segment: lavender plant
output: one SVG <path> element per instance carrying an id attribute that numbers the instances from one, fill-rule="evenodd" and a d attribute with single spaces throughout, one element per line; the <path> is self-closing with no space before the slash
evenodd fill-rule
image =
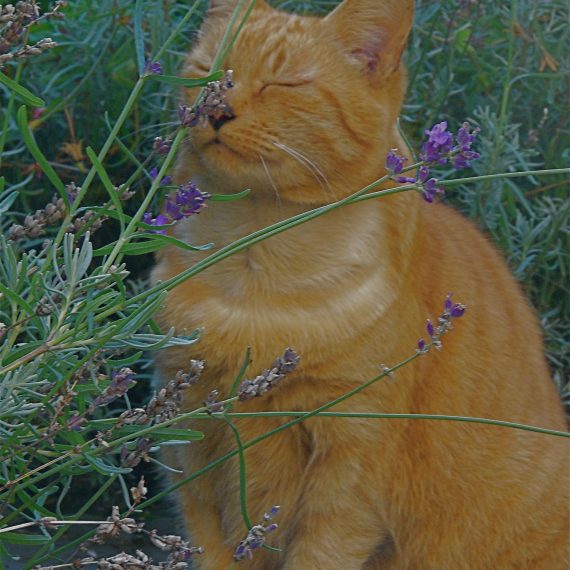
<path id="1" fill-rule="evenodd" d="M 181 537 L 147 530 L 137 519 L 146 508 L 232 457 L 239 456 L 245 539 L 236 548 L 235 563 L 254 555 L 257 548 L 267 546 L 276 525 L 268 522 L 277 512 L 271 509 L 261 524 L 252 525 L 247 513 L 245 449 L 316 414 L 332 418 L 345 415 L 328 410 L 375 382 L 382 381 L 413 360 L 443 346 L 441 338 L 466 309 L 448 296 L 438 319 L 425 325 L 428 340 L 420 339 L 405 361 L 381 367 L 377 377 L 311 412 L 286 412 L 293 417 L 275 430 L 244 443 L 231 418 L 247 416 L 247 401 L 274 389 L 286 389 L 287 374 L 293 371 L 300 357 L 289 347 L 269 368 L 247 380 L 247 355 L 232 394 L 220 394 L 199 385 L 200 372 L 207 363 L 192 361 L 145 403 L 138 404 L 133 394 L 147 378 L 140 365 L 153 351 L 196 343 L 199 333 L 182 336 L 160 331 L 151 318 L 170 289 L 239 250 L 350 203 L 413 190 L 430 203 L 447 188 L 472 184 L 506 182 L 511 178 L 569 174 L 569 168 L 548 169 L 527 168 L 454 180 L 448 174 L 470 166 L 481 150 L 482 160 L 498 149 L 489 149 L 486 129 L 494 122 L 481 112 L 476 116 L 483 132 L 464 122 L 454 135 L 442 120 L 426 131 L 418 159 L 408 166 L 400 148 L 386 156 L 387 175 L 344 199 L 285 220 L 234 242 L 164 283 L 136 290 L 131 278 L 132 260 L 168 245 L 189 249 L 208 249 L 203 245 L 187 244 L 165 234 L 166 227 L 201 211 L 211 200 L 241 199 L 248 191 L 232 196 L 209 196 L 189 180 L 173 188 L 168 177 L 175 154 L 188 130 L 232 113 L 224 94 L 233 87 L 231 72 L 216 69 L 232 41 L 227 33 L 210 75 L 201 81 L 166 74 L 175 56 L 171 48 L 197 12 L 198 1 L 179 16 L 169 35 L 156 29 L 148 37 L 143 26 L 147 7 L 139 0 L 133 6 L 125 4 L 115 13 L 111 41 L 122 17 L 132 18 L 130 57 L 134 79 L 106 139 L 83 150 L 76 140 L 76 162 L 72 169 L 56 168 L 39 127 L 67 106 L 66 98 L 47 104 L 23 85 L 25 56 L 41 62 L 59 50 L 48 36 L 28 41 L 43 18 L 80 17 L 57 1 L 43 16 L 34 0 L 0 7 L 0 81 L 7 103 L 1 109 L 0 165 L 26 152 L 34 158 L 35 169 L 19 180 L 10 168 L 0 182 L 0 412 L 0 559 L 9 560 L 17 546 L 36 549 L 22 562 L 22 567 L 83 568 L 140 568 L 183 570 L 201 550 Z M 206 467 L 148 498 L 144 479 L 129 490 L 129 475 L 149 462 L 161 466 L 155 454 L 162 445 L 196 442 L 203 436 L 199 430 L 176 428 L 177 423 L 191 421 L 227 421 L 236 435 L 236 449 Z M 203 86 L 203 92 L 193 106 L 171 107 L 165 130 L 151 124 L 146 139 L 127 143 L 126 128 L 137 130 L 136 117 L 143 94 L 170 86 Z M 125 533 L 143 535 L 168 557 L 159 563 L 143 551 L 94 558 L 83 550 Z M 406 414 L 365 414 L 371 418 L 404 418 L 487 423 L 566 437 L 563 433 L 489 419 Z M 110 515 L 103 521 L 90 512 L 112 488 L 122 489 L 122 507 L 109 504 Z M 181 413 L 182 394 L 188 389 L 204 391 L 204 407 Z M 35 175 L 41 172 L 48 197 L 44 203 L 33 201 L 27 189 L 37 183 Z M 79 501 L 74 492 L 88 478 L 96 482 L 86 500 Z M 69 539 L 69 528 L 87 524 L 88 532 Z M 375 189 L 390 178 L 400 185 L 387 191 Z M 15 110 L 17 99 L 42 111 L 30 113 L 26 105 Z M 119 177 L 113 162 L 119 154 L 124 165 Z M 88 74 L 95 74 L 102 60 L 95 60 Z M 136 192 L 141 197 L 136 207 L 130 199 Z M 503 124 L 503 146 L 510 130 Z M 230 25 L 237 23 L 241 0 Z M 519 234 L 524 236 L 525 224 L 521 221 Z"/>

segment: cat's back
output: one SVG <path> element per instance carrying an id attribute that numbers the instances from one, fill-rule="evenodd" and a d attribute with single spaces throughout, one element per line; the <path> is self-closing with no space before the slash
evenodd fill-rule
<path id="1" fill-rule="evenodd" d="M 439 301 L 443 291 L 452 292 L 455 298 L 467 306 L 467 316 L 446 340 L 458 354 L 445 358 L 449 365 L 455 364 L 457 379 L 467 375 L 476 377 L 482 397 L 486 389 L 492 394 L 501 393 L 496 405 L 511 407 L 511 415 L 520 420 L 565 430 L 567 426 L 560 401 L 544 356 L 542 334 L 536 314 L 497 247 L 475 224 L 451 208 L 442 204 L 422 204 L 420 217 L 421 247 L 416 253 L 413 276 L 414 285 L 429 307 L 434 297 Z M 473 361 L 474 370 L 466 368 L 466 360 Z M 503 417 L 506 413 L 504 408 L 498 417 Z"/>

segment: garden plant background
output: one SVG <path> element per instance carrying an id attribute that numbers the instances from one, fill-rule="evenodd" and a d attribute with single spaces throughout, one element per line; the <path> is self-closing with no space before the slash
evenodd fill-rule
<path id="1" fill-rule="evenodd" d="M 178 527 L 153 534 L 153 510 L 169 493 L 156 452 L 161 445 L 200 440 L 200 421 L 211 421 L 215 396 L 199 383 L 200 363 L 196 362 L 156 395 L 150 385 L 152 352 L 171 345 L 196 342 L 196 335 L 174 337 L 172 332 L 158 330 L 151 317 L 167 293 L 146 283 L 153 252 L 173 239 L 155 232 L 144 212 L 157 212 L 172 184 L 167 180 L 178 143 L 187 131 L 180 128 L 178 109 L 181 79 L 175 79 L 207 4 L 165 0 L 79 0 L 66 3 L 37 2 L 42 18 L 37 19 L 34 2 L 0 3 L 0 230 L 0 465 L 0 567 L 23 568 L 52 564 L 65 568 L 71 555 L 88 568 L 90 553 L 76 548 L 90 538 L 103 542 L 135 534 L 142 552 L 151 544 L 164 552 L 162 568 L 183 568 L 199 551 L 179 535 Z M 476 221 L 497 243 L 540 315 L 553 378 L 566 400 L 569 365 L 569 238 L 568 163 L 570 159 L 568 97 L 568 7 L 566 2 L 529 0 L 498 2 L 420 0 L 406 58 L 411 82 L 400 126 L 414 148 L 420 148 L 426 128 L 445 120 L 455 132 L 466 118 L 481 129 L 475 148 L 482 156 L 460 173 L 443 166 L 437 173 L 441 181 L 514 172 L 550 171 L 511 177 L 491 177 L 446 184 L 446 199 Z M 178 407 L 183 389 L 203 390 L 207 404 L 183 430 Z M 326 12 L 338 2 L 289 0 L 271 3 L 289 10 Z M 247 347 L 240 380 L 260 372 L 246 369 Z M 250 524 L 244 499 L 244 538 Z M 112 516 L 106 527 L 82 522 L 103 521 Z M 87 542 L 87 549 L 97 551 L 97 542 Z M 236 452 L 243 459 L 239 437 Z M 246 247 L 251 238 L 234 246 Z"/>

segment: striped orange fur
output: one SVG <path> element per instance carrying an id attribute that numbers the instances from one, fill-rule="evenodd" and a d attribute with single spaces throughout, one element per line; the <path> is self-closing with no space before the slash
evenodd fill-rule
<path id="1" fill-rule="evenodd" d="M 194 357 L 207 361 L 201 382 L 186 392 L 185 408 L 197 408 L 212 388 L 227 395 L 249 345 L 252 351 L 251 372 L 266 367 L 289 345 L 303 357 L 299 366 L 275 391 L 239 406 L 239 411 L 311 410 L 377 375 L 380 363 L 394 364 L 412 354 L 427 317 L 436 318 L 448 291 L 469 310 L 444 339 L 443 351 L 428 354 L 334 409 L 338 411 L 448 414 L 501 419 L 563 430 L 567 425 L 545 361 L 538 321 L 501 257 L 474 225 L 443 204 L 426 204 L 414 192 L 344 207 L 242 251 L 183 283 L 170 293 L 158 320 L 181 331 L 203 327 L 202 339 L 192 347 L 169 349 L 157 359 L 157 376 L 165 382 Z M 568 566 L 568 446 L 561 438 L 485 425 L 415 420 L 313 418 L 246 450 L 247 496 L 251 519 L 258 520 L 272 505 L 281 504 L 280 527 L 268 540 L 282 552 L 259 551 L 242 567 L 254 570 L 566 570 Z M 236 117 L 219 128 L 195 128 L 177 160 L 178 181 L 193 179 L 204 192 L 227 193 L 252 188 L 248 198 L 228 203 L 212 202 L 204 212 L 175 226 L 174 235 L 193 244 L 215 242 L 217 248 L 273 222 L 347 195 L 385 174 L 384 159 L 390 148 L 405 149 L 395 126 L 406 88 L 406 72 L 399 60 L 414 16 L 411 0 L 346 0 L 324 19 L 278 12 L 258 0 L 225 65 L 234 70 L 235 86 L 227 96 Z M 181 507 L 195 544 L 207 550 L 195 563 L 200 570 L 223 570 L 231 564 L 233 550 L 246 533 L 240 511 L 238 464 L 235 458 L 181 489 Z M 166 460 L 189 474 L 236 447 L 233 434 L 224 422 L 211 420 L 192 426 L 205 431 L 205 440 L 167 453 Z M 187 75 L 203 75 L 211 63 L 236 0 L 214 0 L 188 63 Z M 170 248 L 161 251 L 152 280 L 167 280 L 207 255 Z M 236 419 L 244 442 L 284 423 L 285 418 Z M 189 105 L 197 93 L 188 92 Z"/>

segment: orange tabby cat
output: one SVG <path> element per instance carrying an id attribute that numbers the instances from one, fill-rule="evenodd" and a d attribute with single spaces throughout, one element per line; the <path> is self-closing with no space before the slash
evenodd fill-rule
<path id="1" fill-rule="evenodd" d="M 201 382 L 186 393 L 185 408 L 195 409 L 213 387 L 227 395 L 249 345 L 252 349 L 252 372 L 267 366 L 289 345 L 303 357 L 298 368 L 272 393 L 239 405 L 239 411 L 311 410 L 377 375 L 380 361 L 394 365 L 412 353 L 427 317 L 436 318 L 448 291 L 469 310 L 445 339 L 442 353 L 431 352 L 337 407 L 335 411 L 432 413 L 486 417 L 565 430 L 563 414 L 542 353 L 541 338 L 536 319 L 500 256 L 472 224 L 444 205 L 426 203 L 413 192 L 347 206 L 242 251 L 178 286 L 168 297 L 159 321 L 180 331 L 204 327 L 202 339 L 194 347 L 169 349 L 157 360 L 159 378 L 167 381 L 193 357 L 207 362 Z M 246 450 L 248 507 L 254 521 L 273 505 L 280 504 L 279 529 L 268 538 L 280 553 L 258 549 L 244 568 L 295 570 L 484 570 L 560 570 L 568 568 L 567 442 L 561 438 L 491 426 L 443 421 L 311 418 Z M 413 3 L 409 0 L 346 0 L 324 19 L 286 14 L 258 1 L 224 66 L 234 70 L 235 86 L 227 96 L 234 114 L 194 132 L 178 159 L 178 180 L 193 179 L 204 192 L 225 193 L 251 188 L 249 197 L 232 203 L 211 203 L 203 213 L 174 227 L 175 236 L 194 244 L 214 241 L 218 247 L 274 222 L 351 193 L 385 174 L 384 159 L 391 148 L 405 148 L 395 126 L 405 92 L 406 74 L 400 59 L 412 23 Z M 245 530 L 240 512 L 238 463 L 233 459 L 181 489 L 182 508 L 195 543 L 207 550 L 195 563 L 202 570 L 226 569 Z M 169 462 L 179 464 L 188 475 L 236 447 L 228 425 L 214 420 L 198 425 L 206 434 L 205 441 L 170 452 Z M 208 71 L 236 0 L 214 0 L 185 72 L 194 77 Z M 153 280 L 166 280 L 203 258 L 205 254 L 172 248 L 161 252 Z M 284 423 L 286 418 L 236 419 L 244 442 Z"/>

